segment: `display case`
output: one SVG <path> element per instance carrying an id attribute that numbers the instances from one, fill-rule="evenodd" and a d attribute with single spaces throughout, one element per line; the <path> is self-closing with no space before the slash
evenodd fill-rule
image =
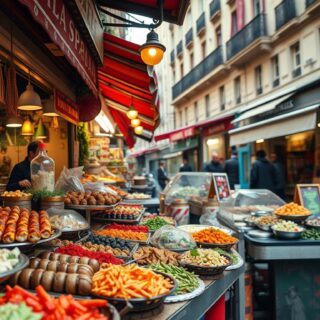
<path id="1" fill-rule="evenodd" d="M 276 208 L 285 204 L 285 202 L 271 191 L 263 189 L 241 189 L 236 192 L 226 199 L 220 203 L 220 209 L 218 215 L 219 218 L 230 225 L 234 225 L 236 223 L 241 221 L 252 214 L 271 214 Z"/>

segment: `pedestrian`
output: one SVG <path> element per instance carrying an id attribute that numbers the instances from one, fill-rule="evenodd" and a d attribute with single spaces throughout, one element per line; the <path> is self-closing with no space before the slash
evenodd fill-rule
<path id="1" fill-rule="evenodd" d="M 275 192 L 281 199 L 286 200 L 285 191 L 286 181 L 285 170 L 284 165 L 279 154 L 274 152 L 274 153 L 271 154 L 271 161 L 274 166 L 275 166 L 278 178 L 278 183 L 276 187 L 276 191 Z"/>
<path id="2" fill-rule="evenodd" d="M 23 190 L 31 188 L 31 177 L 30 162 L 38 155 L 39 151 L 39 141 L 34 141 L 28 144 L 27 151 L 27 155 L 25 159 L 21 162 L 15 165 L 11 173 L 6 189 L 8 191 Z"/>
<path id="3" fill-rule="evenodd" d="M 229 184 L 230 184 L 230 188 L 233 189 L 236 184 L 239 184 L 239 166 L 238 155 L 236 150 L 233 150 L 231 155 L 230 159 L 226 160 L 224 166 L 224 170 L 228 176 Z"/>
<path id="4" fill-rule="evenodd" d="M 190 166 L 188 160 L 185 156 L 183 159 L 183 163 L 180 167 L 179 172 L 192 172 L 193 170 L 191 166 L 191 164 Z"/>
<path id="5" fill-rule="evenodd" d="M 278 182 L 277 173 L 275 168 L 273 164 L 269 162 L 266 158 L 266 153 L 263 149 L 256 152 L 256 159 L 253 164 L 251 168 L 250 177 L 250 189 L 267 189 L 273 192 L 275 192 Z"/>
<path id="6" fill-rule="evenodd" d="M 209 163 L 205 164 L 204 169 L 205 172 L 220 173 L 224 172 L 224 168 L 222 164 L 220 162 L 220 158 L 217 152 L 213 152 L 212 155 L 211 161 Z"/>
<path id="7" fill-rule="evenodd" d="M 165 189 L 166 185 L 169 181 L 169 179 L 165 170 L 165 162 L 161 161 L 160 160 L 158 171 L 157 169 L 157 174 L 158 182 L 162 190 Z"/>

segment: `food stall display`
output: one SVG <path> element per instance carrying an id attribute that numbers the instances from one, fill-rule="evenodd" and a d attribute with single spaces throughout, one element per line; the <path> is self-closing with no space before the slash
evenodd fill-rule
<path id="1" fill-rule="evenodd" d="M 133 259 L 140 265 L 147 265 L 151 264 L 160 263 L 174 265 L 179 265 L 179 260 L 180 254 L 166 249 L 157 248 L 148 246 L 143 246 L 138 249 L 133 255 Z"/>
<path id="2" fill-rule="evenodd" d="M 66 196 L 65 203 L 69 207 L 73 205 L 91 205 L 96 206 L 94 205 L 108 206 L 117 204 L 121 199 L 118 195 L 113 195 L 109 193 L 101 192 L 68 192 Z"/>

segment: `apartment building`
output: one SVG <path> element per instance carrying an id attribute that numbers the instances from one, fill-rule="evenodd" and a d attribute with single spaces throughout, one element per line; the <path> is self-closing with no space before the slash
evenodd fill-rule
<path id="1" fill-rule="evenodd" d="M 169 145 L 169 148 L 145 155 L 147 166 L 160 158 L 167 159 L 169 172 L 173 174 L 177 171 L 183 155 L 188 157 L 195 169 L 201 170 L 204 162 L 209 161 L 213 151 L 218 152 L 222 159 L 229 157 L 230 146 L 236 146 L 239 152 L 241 167 L 241 186 L 247 186 L 251 156 L 261 147 L 269 153 L 275 152 L 282 156 L 287 170 L 288 181 L 293 184 L 299 182 L 311 182 L 320 173 L 317 147 L 319 143 L 317 121 L 320 98 L 319 80 L 320 76 L 320 0 L 192 0 L 183 26 L 163 24 L 157 31 L 160 39 L 167 49 L 165 57 L 157 69 L 161 94 L 162 123 L 155 135 L 156 146 Z M 309 168 L 307 172 L 303 172 L 304 168 Z M 157 150 L 154 143 L 152 149 Z M 153 170 L 154 164 L 149 167 Z"/>

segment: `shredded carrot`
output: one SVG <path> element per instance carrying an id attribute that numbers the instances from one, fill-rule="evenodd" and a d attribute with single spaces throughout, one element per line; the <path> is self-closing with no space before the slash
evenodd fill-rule
<path id="1" fill-rule="evenodd" d="M 140 267 L 135 264 L 125 266 L 115 265 L 109 265 L 105 268 L 94 274 L 92 281 L 93 282 L 92 291 L 93 292 L 99 295 L 111 297 L 127 299 L 136 298 L 147 298 L 149 299 L 155 296 L 168 293 L 173 286 L 170 279 L 166 278 L 160 274 L 155 273 L 149 269 L 145 269 Z"/>
<path id="2" fill-rule="evenodd" d="M 218 229 L 212 228 L 207 228 L 194 233 L 192 235 L 195 241 L 204 243 L 221 244 L 228 244 L 235 243 L 239 240 L 238 239 L 232 236 L 231 236 L 224 232 Z"/>
<path id="3" fill-rule="evenodd" d="M 131 240 L 146 241 L 148 238 L 148 234 L 144 232 L 138 232 L 126 230 L 110 229 L 106 229 L 98 231 L 95 233 L 98 235 L 110 237 L 125 239 Z"/>

